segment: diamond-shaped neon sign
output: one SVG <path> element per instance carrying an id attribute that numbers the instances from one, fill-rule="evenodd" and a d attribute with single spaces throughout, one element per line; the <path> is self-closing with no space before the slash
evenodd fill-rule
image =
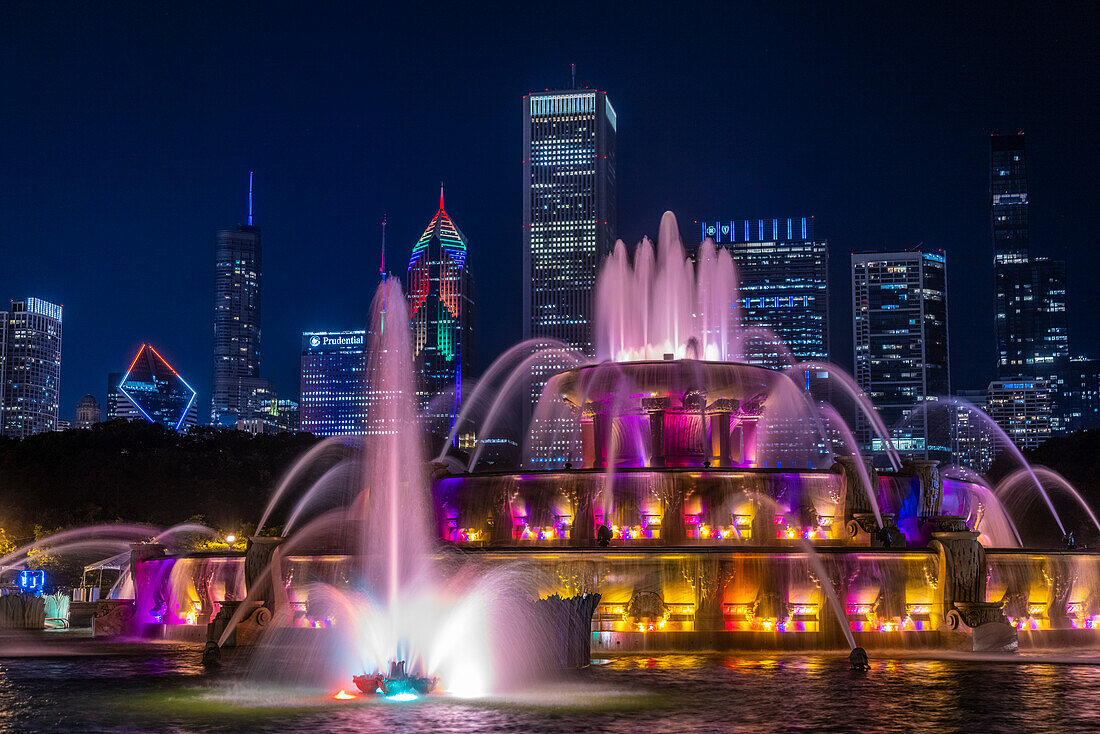
<path id="1" fill-rule="evenodd" d="M 183 425 L 196 393 L 158 352 L 150 345 L 143 343 L 119 385 L 119 389 L 147 420 L 177 430 Z"/>

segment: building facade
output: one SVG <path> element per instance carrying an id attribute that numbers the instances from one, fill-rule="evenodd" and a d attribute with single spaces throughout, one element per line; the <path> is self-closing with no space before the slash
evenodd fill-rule
<path id="1" fill-rule="evenodd" d="M 1073 422 L 1073 390 L 1069 382 L 1069 343 L 1066 307 L 1067 291 L 1065 262 L 1032 256 L 1030 246 L 1029 202 L 1025 135 L 991 135 L 990 196 L 991 228 L 994 252 L 994 278 L 995 320 L 998 354 L 998 375 L 1003 380 L 1013 380 L 1018 376 L 1043 379 L 1052 401 L 1052 431 L 1057 433 L 1067 430 Z"/>
<path id="2" fill-rule="evenodd" d="M 987 390 L 986 407 L 988 414 L 1004 431 L 1012 442 L 1022 450 L 1034 449 L 1051 437 L 1052 429 L 1052 404 L 1051 395 L 1043 379 L 996 380 L 990 383 Z"/>
<path id="3" fill-rule="evenodd" d="M 445 211 L 442 187 L 438 210 L 413 248 L 408 268 L 406 292 L 409 300 L 413 350 L 417 377 L 417 402 L 421 419 L 428 433 L 443 437 L 448 435 L 460 411 L 463 398 L 463 380 L 471 375 L 473 336 L 473 306 L 472 282 L 467 261 L 467 240 Z"/>
<path id="4" fill-rule="evenodd" d="M 262 268 L 261 229 L 253 224 L 251 200 L 252 196 L 250 176 L 248 224 L 217 232 L 215 255 L 215 283 L 213 377 L 211 419 L 213 425 L 234 426 L 239 418 L 249 418 L 258 408 L 253 398 L 257 391 L 265 395 L 270 391 L 270 386 L 260 375 L 261 351 L 261 302 Z"/>
<path id="5" fill-rule="evenodd" d="M 942 254 L 927 252 L 889 252 L 852 255 L 855 377 L 859 385 L 870 397 L 899 450 L 906 453 L 940 458 L 949 453 L 950 447 L 929 444 L 931 411 L 924 409 L 910 418 L 910 414 L 918 403 L 950 394 L 946 284 L 946 259 Z M 870 426 L 861 417 L 857 422 L 857 439 L 866 447 L 873 446 Z"/>
<path id="6" fill-rule="evenodd" d="M 554 338 L 588 355 L 594 355 L 593 321 L 595 285 L 600 265 L 613 248 L 617 226 L 618 200 L 616 149 L 617 117 L 605 91 L 582 89 L 527 94 L 523 99 L 523 271 L 522 338 Z M 529 426 L 530 433 L 539 437 L 532 442 L 543 454 L 533 458 L 538 465 L 560 462 L 567 448 L 556 440 L 562 426 Z M 564 361 L 548 358 L 532 367 L 529 399 L 524 406 L 524 424 L 529 425 L 535 405 L 549 377 L 567 367 Z"/>
<path id="7" fill-rule="evenodd" d="M 32 297 L 19 301 L 12 301 L 9 311 L 0 312 L 0 435 L 12 438 L 21 438 L 58 429 L 61 367 L 62 325 L 62 306 Z"/>
<path id="8" fill-rule="evenodd" d="M 738 306 L 743 327 L 759 329 L 777 335 L 800 361 L 829 359 L 828 294 L 828 246 L 826 241 L 814 239 L 813 217 L 779 219 L 742 219 L 700 222 L 701 240 L 710 239 L 730 252 L 737 269 L 739 296 Z M 775 368 L 784 367 L 785 363 L 773 347 L 753 351 L 750 343 L 747 358 L 750 362 Z"/>
<path id="9" fill-rule="evenodd" d="M 367 370 L 366 331 L 358 330 L 338 332 L 305 332 L 302 336 L 299 413 L 301 430 L 322 437 L 345 435 L 362 435 L 367 433 L 370 398 L 366 382 Z"/>
<path id="10" fill-rule="evenodd" d="M 120 401 L 116 409 L 117 417 L 133 420 L 143 419 L 177 431 L 184 431 L 197 424 L 196 392 L 188 384 L 152 345 L 143 343 L 118 384 L 118 391 L 125 400 Z"/>
<path id="11" fill-rule="evenodd" d="M 86 394 L 78 403 L 75 414 L 75 427 L 83 429 L 88 428 L 102 420 L 102 412 L 99 404 L 94 395 Z"/>

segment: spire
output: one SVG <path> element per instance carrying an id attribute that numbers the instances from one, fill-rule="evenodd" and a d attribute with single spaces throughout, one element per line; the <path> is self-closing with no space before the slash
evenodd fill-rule
<path id="1" fill-rule="evenodd" d="M 440 195 L 439 210 L 442 211 L 444 210 L 444 190 L 443 181 L 441 178 L 440 189 Z"/>
<path id="2" fill-rule="evenodd" d="M 248 217 L 247 222 L 249 226 L 253 226 L 253 171 L 250 171 L 249 178 L 248 207 Z"/>

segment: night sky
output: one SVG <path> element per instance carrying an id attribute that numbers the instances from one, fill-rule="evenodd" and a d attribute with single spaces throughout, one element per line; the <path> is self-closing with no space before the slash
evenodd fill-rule
<path id="1" fill-rule="evenodd" d="M 142 341 L 152 341 L 200 393 L 200 417 L 208 416 L 211 373 L 214 233 L 245 219 L 248 170 L 256 170 L 256 222 L 264 229 L 263 372 L 284 395 L 297 398 L 300 332 L 362 328 L 379 269 L 379 219 L 388 212 L 387 265 L 403 271 L 412 245 L 435 211 L 440 179 L 445 180 L 448 213 L 469 238 L 477 293 L 478 367 L 520 338 L 521 98 L 525 92 L 569 85 L 569 63 L 576 62 L 578 85 L 608 90 L 619 119 L 620 235 L 630 243 L 655 230 L 663 210 L 676 211 L 685 239 L 697 237 L 696 219 L 816 215 L 818 235 L 831 241 L 832 352 L 841 365 L 851 365 L 849 252 L 923 245 L 947 250 L 953 387 L 983 387 L 994 372 L 991 249 L 988 208 L 988 133 L 1028 131 L 1033 253 L 1069 260 L 1072 353 L 1100 356 L 1096 273 L 1100 98 L 1096 3 L 845 4 L 725 3 L 708 8 L 682 3 L 519 3 L 493 8 L 474 4 L 354 3 L 48 3 L 33 1 L 0 4 L 0 300 L 37 296 L 65 305 L 61 414 L 68 419 L 84 392 L 104 399 L 107 372 L 124 369 Z"/>

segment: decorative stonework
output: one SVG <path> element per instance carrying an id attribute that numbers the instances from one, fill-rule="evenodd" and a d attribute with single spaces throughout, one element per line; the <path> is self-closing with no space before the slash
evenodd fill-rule
<path id="1" fill-rule="evenodd" d="M 918 518 L 931 518 L 940 516 L 942 511 L 943 491 L 943 480 L 938 469 L 939 461 L 922 459 L 911 459 L 903 461 L 901 474 L 913 477 L 918 484 L 919 497 L 918 502 Z"/>
<path id="2" fill-rule="evenodd" d="M 132 633 L 132 621 L 135 613 L 133 600 L 104 600 L 99 602 L 92 620 L 92 637 L 128 635 Z"/>
<path id="3" fill-rule="evenodd" d="M 832 471 L 844 475 L 844 512 L 846 521 L 853 519 L 859 515 L 870 515 L 873 521 L 874 515 L 874 509 L 870 502 L 868 489 L 877 497 L 878 474 L 868 461 L 861 465 L 856 456 L 837 456 Z"/>
<path id="4" fill-rule="evenodd" d="M 267 570 L 273 559 L 277 549 L 284 539 L 280 537 L 255 536 L 248 539 L 244 567 L 246 593 L 252 595 L 252 598 L 262 602 L 268 609 L 273 609 L 275 602 L 274 586 L 272 579 L 274 571 L 268 574 Z"/>
<path id="5" fill-rule="evenodd" d="M 722 604 L 725 590 L 733 575 L 733 564 L 727 560 L 708 558 L 680 562 L 681 572 L 693 590 L 695 607 L 695 630 L 723 630 Z"/>

